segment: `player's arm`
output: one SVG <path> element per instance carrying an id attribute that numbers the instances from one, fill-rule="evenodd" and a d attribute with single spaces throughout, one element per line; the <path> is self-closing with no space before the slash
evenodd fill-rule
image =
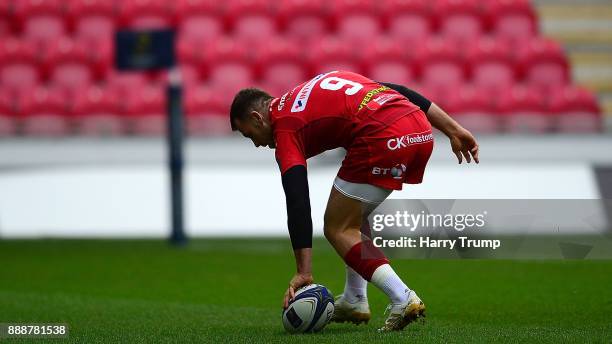
<path id="1" fill-rule="evenodd" d="M 441 131 L 450 139 L 452 149 L 457 157 L 459 163 L 462 163 L 463 157 L 469 164 L 472 157 L 476 163 L 480 163 L 478 155 L 479 149 L 478 145 L 472 134 L 458 123 L 442 109 L 437 105 L 429 100 L 419 93 L 404 86 L 390 83 L 380 83 L 398 92 L 404 96 L 414 104 L 418 106 L 426 114 L 428 119 L 432 126 Z"/>
<path id="2" fill-rule="evenodd" d="M 311 284 L 313 280 L 311 263 L 312 249 L 312 222 L 306 164 L 301 143 L 292 132 L 279 132 L 276 137 L 277 144 L 276 155 L 282 175 L 282 184 L 286 199 L 287 219 L 288 228 L 296 262 L 296 273 L 291 280 L 284 296 L 283 307 L 287 307 L 288 303 L 294 296 L 296 290 L 305 285 Z"/>
<path id="3" fill-rule="evenodd" d="M 295 165 L 283 173 L 282 178 L 282 183 L 286 198 L 287 218 L 288 228 L 296 262 L 297 271 L 289 283 L 289 286 L 285 294 L 282 307 L 286 308 L 289 302 L 294 296 L 296 290 L 305 285 L 312 283 L 312 268 L 311 264 L 312 250 L 312 227 L 311 210 L 309 196 L 309 191 L 306 166 L 302 165 Z"/>

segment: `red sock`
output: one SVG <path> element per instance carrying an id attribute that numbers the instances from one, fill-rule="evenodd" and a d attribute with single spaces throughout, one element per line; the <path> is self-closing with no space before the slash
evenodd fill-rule
<path id="1" fill-rule="evenodd" d="M 344 258 L 347 265 L 362 276 L 366 280 L 370 281 L 375 270 L 380 266 L 389 263 L 383 252 L 372 244 L 372 241 L 366 240 L 354 245 L 346 254 Z"/>

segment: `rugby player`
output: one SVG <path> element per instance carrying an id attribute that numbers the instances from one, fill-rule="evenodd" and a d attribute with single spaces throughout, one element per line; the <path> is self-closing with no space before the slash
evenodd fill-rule
<path id="1" fill-rule="evenodd" d="M 356 73 L 341 71 L 334 71 L 318 75 L 276 99 L 260 89 L 246 88 L 237 93 L 231 106 L 230 121 L 233 130 L 238 130 L 257 147 L 264 146 L 273 149 L 282 175 L 282 183 L 286 198 L 288 228 L 298 270 L 289 283 L 283 302 L 285 309 L 297 289 L 313 282 L 311 267 L 312 225 L 306 164 L 306 159 L 331 149 L 343 147 L 347 152 L 332 187 L 324 217 L 324 235 L 346 264 L 346 282 L 344 292 L 336 301 L 333 321 L 360 323 L 371 319 L 366 290 L 368 281 L 383 291 L 390 299 L 389 314 L 381 331 L 400 330 L 424 314 L 425 306 L 415 292 L 409 288 L 395 272 L 382 252 L 374 246 L 369 238 L 368 214 L 394 190 L 401 190 L 404 184 L 420 184 L 433 147 L 432 126 L 445 133 L 460 164 L 462 160 L 479 162 L 477 142 L 470 132 L 463 128 L 439 107 L 418 93 L 403 86 L 376 82 Z"/>

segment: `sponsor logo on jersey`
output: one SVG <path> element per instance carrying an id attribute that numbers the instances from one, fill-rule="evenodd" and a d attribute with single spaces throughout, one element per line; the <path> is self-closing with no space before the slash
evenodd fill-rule
<path id="1" fill-rule="evenodd" d="M 384 91 L 389 90 L 389 88 L 385 86 L 381 86 L 381 87 L 371 90 L 365 95 L 360 104 L 357 110 L 361 110 L 364 106 L 366 106 L 369 101 L 377 94 Z"/>
<path id="2" fill-rule="evenodd" d="M 294 102 L 291 109 L 292 113 L 304 111 L 308 102 L 311 93 L 313 89 L 315 84 L 324 77 L 336 71 L 318 75 L 305 84 L 297 94 Z"/>
<path id="3" fill-rule="evenodd" d="M 277 107 L 278 112 L 279 111 L 283 111 L 282 110 L 284 107 L 286 99 L 289 93 L 285 93 L 281 98 Z"/>
<path id="4" fill-rule="evenodd" d="M 390 100 L 396 97 L 398 95 L 392 94 L 386 94 L 384 95 L 378 96 L 377 98 L 373 99 L 373 102 L 375 102 L 379 105 L 381 106 L 383 105 Z"/>
<path id="5" fill-rule="evenodd" d="M 370 172 L 374 175 L 379 176 L 390 176 L 393 178 L 398 180 L 401 179 L 406 171 L 406 165 L 402 164 L 396 164 L 396 165 L 390 168 L 377 167 L 373 167 L 372 172 Z"/>
<path id="6" fill-rule="evenodd" d="M 406 147 L 409 145 L 425 143 L 433 140 L 433 133 L 429 133 L 425 134 L 410 134 L 387 140 L 387 148 L 392 151 Z"/>

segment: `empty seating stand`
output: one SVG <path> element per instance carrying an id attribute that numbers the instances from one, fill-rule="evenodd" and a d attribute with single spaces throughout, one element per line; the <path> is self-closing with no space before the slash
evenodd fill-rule
<path id="1" fill-rule="evenodd" d="M 488 133 L 505 132 L 543 133 L 550 132 L 596 132 L 601 130 L 601 110 L 593 94 L 573 83 L 566 54 L 560 44 L 541 35 L 533 5 L 527 0 L 391 0 L 379 2 L 360 0 L 288 0 L 278 1 L 256 0 L 5 0 L 0 2 L 0 137 L 20 135 L 43 136 L 81 135 L 94 136 L 138 135 L 160 135 L 165 129 L 164 73 L 120 73 L 113 68 L 113 32 L 124 27 L 144 29 L 175 28 L 178 34 L 177 53 L 185 87 L 184 106 L 189 134 L 207 136 L 229 134 L 228 109 L 235 92 L 244 87 L 258 86 L 278 97 L 317 73 L 332 70 L 349 70 L 362 73 L 376 80 L 399 83 L 418 90 L 447 109 L 471 130 Z"/>

